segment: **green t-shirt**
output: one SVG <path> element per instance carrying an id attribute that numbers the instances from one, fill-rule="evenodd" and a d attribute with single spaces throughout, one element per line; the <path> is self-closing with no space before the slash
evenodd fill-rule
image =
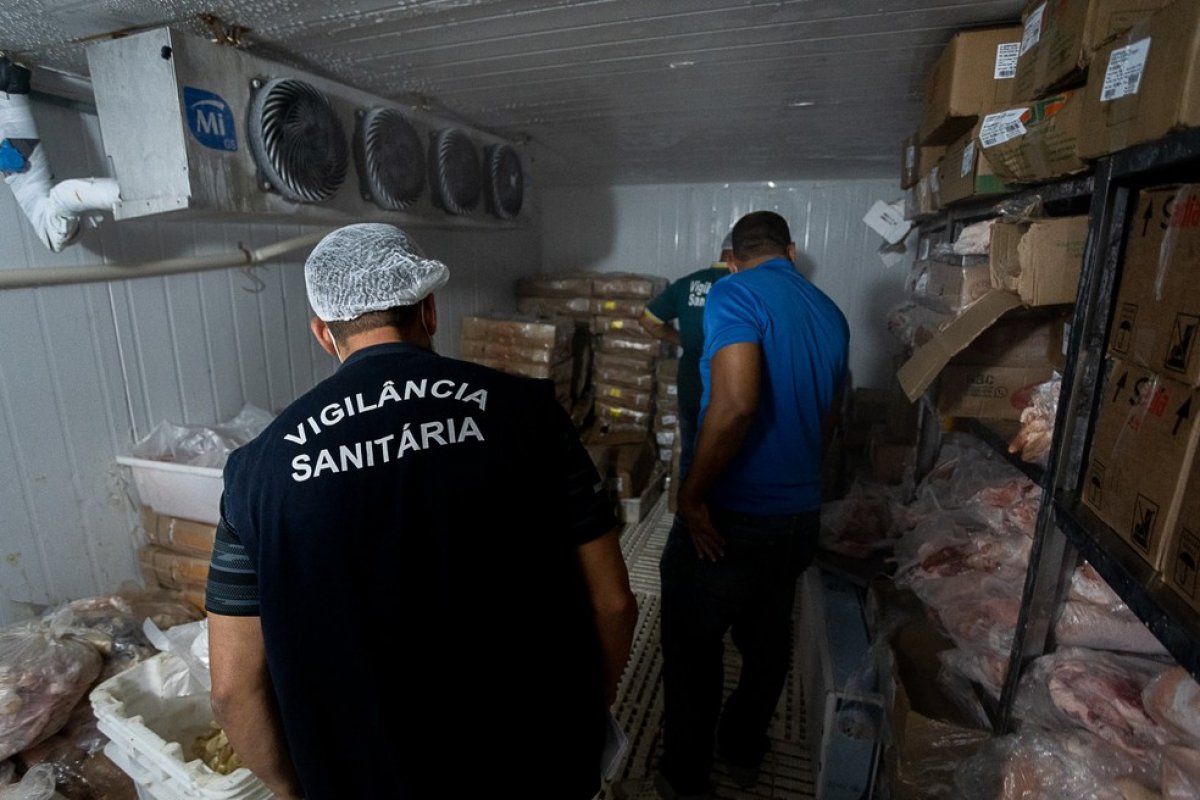
<path id="1" fill-rule="evenodd" d="M 711 286 L 719 279 L 730 273 L 724 262 L 718 262 L 709 267 L 696 271 L 673 282 L 659 295 L 647 304 L 646 309 L 656 318 L 666 324 L 677 319 L 682 345 L 677 381 L 679 402 L 683 413 L 691 413 L 693 420 L 698 413 L 702 389 L 699 362 L 703 349 L 703 315 L 705 303 Z"/>

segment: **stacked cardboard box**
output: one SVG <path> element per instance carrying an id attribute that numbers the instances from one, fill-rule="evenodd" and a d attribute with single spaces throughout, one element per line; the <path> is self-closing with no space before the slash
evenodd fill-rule
<path id="1" fill-rule="evenodd" d="M 1194 278 L 1200 259 L 1200 189 L 1194 186 L 1164 186 L 1141 191 L 1134 219 L 1141 222 L 1130 232 L 1108 345 L 1107 383 L 1091 444 L 1083 500 L 1155 568 L 1164 568 L 1165 573 L 1186 574 L 1178 559 L 1190 551 L 1180 538 L 1195 532 L 1195 516 L 1188 518 L 1185 511 L 1196 504 L 1189 496 L 1188 479 L 1194 467 L 1200 433 L 1200 358 L 1196 341 L 1200 336 L 1200 290 Z"/>
<path id="2" fill-rule="evenodd" d="M 511 374 L 553 380 L 557 398 L 564 408 L 571 409 L 575 385 L 573 349 L 575 325 L 567 318 L 541 318 L 519 314 L 491 314 L 463 317 L 458 351 L 463 359 L 488 366 Z"/>
<path id="3" fill-rule="evenodd" d="M 592 329 L 597 337 L 592 379 L 596 425 L 603 431 L 638 431 L 648 436 L 652 428 L 655 412 L 655 366 L 664 349 L 661 341 L 649 335 L 639 321 L 644 304 L 663 290 L 667 284 L 664 278 L 632 273 L 596 273 L 592 279 L 593 304 Z"/>
<path id="4" fill-rule="evenodd" d="M 176 592 L 185 600 L 202 609 L 206 582 L 216 529 L 213 524 L 157 514 L 150 507 L 144 507 L 142 518 L 146 541 L 139 549 L 138 558 L 143 580 L 147 586 L 156 586 Z"/>
<path id="5" fill-rule="evenodd" d="M 662 358 L 656 366 L 656 411 L 653 426 L 653 431 L 659 450 L 660 461 L 671 462 L 673 446 L 679 437 L 678 400 L 678 358 Z"/>

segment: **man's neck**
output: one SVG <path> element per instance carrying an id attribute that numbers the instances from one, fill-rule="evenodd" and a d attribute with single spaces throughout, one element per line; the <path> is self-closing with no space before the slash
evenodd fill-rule
<path id="1" fill-rule="evenodd" d="M 391 343 L 408 343 L 428 350 L 432 350 L 432 342 L 422 329 L 418 328 L 414 331 L 404 331 L 391 327 L 379 327 L 348 337 L 342 354 L 343 360 L 358 351 L 375 345 Z"/>

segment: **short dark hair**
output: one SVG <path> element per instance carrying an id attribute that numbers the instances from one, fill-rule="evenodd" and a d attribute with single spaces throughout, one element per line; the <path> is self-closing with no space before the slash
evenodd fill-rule
<path id="1" fill-rule="evenodd" d="M 767 255 L 787 255 L 788 246 L 793 243 L 787 222 L 782 216 L 770 211 L 757 211 L 744 215 L 735 225 L 732 230 L 732 244 L 735 257 L 743 261 Z"/>
<path id="2" fill-rule="evenodd" d="M 361 333 L 383 327 L 391 327 L 402 330 L 415 322 L 420 308 L 420 303 L 410 305 L 398 306 L 378 311 L 368 312 L 349 320 L 325 322 L 327 327 L 334 338 L 340 342 L 345 342 L 347 338 Z"/>

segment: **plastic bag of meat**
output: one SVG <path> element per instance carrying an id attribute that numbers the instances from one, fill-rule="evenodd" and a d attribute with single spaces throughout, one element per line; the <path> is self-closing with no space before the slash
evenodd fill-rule
<path id="1" fill-rule="evenodd" d="M 1061 375 L 1055 372 L 1050 380 L 1040 384 L 1032 390 L 1028 404 L 1020 416 L 1021 428 L 1009 443 L 1008 449 L 1009 453 L 1019 453 L 1022 461 L 1046 466 L 1050 447 L 1052 440 L 1062 380 Z"/>
<path id="2" fill-rule="evenodd" d="M 1173 666 L 1163 671 L 1148 683 L 1142 695 L 1143 704 L 1150 716 L 1174 736 L 1181 744 L 1200 750 L 1200 686 L 1184 668 Z"/>
<path id="3" fill-rule="evenodd" d="M 920 583 L 970 572 L 989 574 L 1009 581 L 1022 579 L 1027 569 L 1031 541 L 1025 537 L 995 530 L 974 517 L 955 512 L 928 520 L 904 535 L 895 545 L 896 583 L 922 594 L 917 587 Z"/>
<path id="4" fill-rule="evenodd" d="M 973 435 L 959 432 L 947 432 L 943 437 L 943 442 L 934 465 L 930 472 L 915 489 L 915 499 L 909 504 L 907 515 L 896 520 L 902 530 L 911 529 L 921 522 L 939 515 L 949 509 L 961 509 L 981 490 L 1002 486 L 1015 479 L 1031 484 L 1025 477 L 986 444 Z"/>
<path id="5" fill-rule="evenodd" d="M 1055 626 L 1055 640 L 1059 646 L 1072 646 L 1137 653 L 1158 656 L 1166 655 L 1165 648 L 1115 592 L 1108 585 L 1090 564 L 1084 562 L 1072 573 L 1070 589 L 1067 599 L 1062 605 Z"/>
<path id="6" fill-rule="evenodd" d="M 878 551 L 890 549 L 893 544 L 892 508 L 897 504 L 894 492 L 885 484 L 860 478 L 853 481 L 844 498 L 822 505 L 819 544 L 822 549 L 855 558 L 868 558 Z"/>
<path id="7" fill-rule="evenodd" d="M 1193 800 L 1200 796 L 1200 750 L 1177 746 L 1168 746 L 1162 755 L 1162 782 L 1161 793 L 1164 800 Z"/>
<path id="8" fill-rule="evenodd" d="M 1157 762 L 1157 753 L 1162 746 L 1174 742 L 1175 736 L 1148 713 L 1142 699 L 1143 692 L 1153 679 L 1169 668 L 1169 664 L 1148 657 L 1078 648 L 1062 648 L 1034 661 L 1023 675 L 1013 713 L 1024 725 L 1050 730 L 1077 727 L 1085 728 L 1136 757 Z"/>
<path id="9" fill-rule="evenodd" d="M 50 800 L 55 797 L 56 782 L 52 768 L 48 765 L 39 765 L 26 772 L 19 782 L 0 788 L 0 800 Z"/>
<path id="10" fill-rule="evenodd" d="M 998 530 L 1017 534 L 1031 539 L 1035 533 L 1037 515 L 1041 504 L 1042 490 L 1038 485 L 1024 476 L 1014 475 L 994 484 L 982 487 L 963 502 L 963 510 L 976 516 Z"/>
<path id="11" fill-rule="evenodd" d="M 961 797 L 982 800 L 1124 800 L 1124 795 L 1115 783 L 1119 778 L 1128 778 L 1145 785 L 1158 786 L 1157 776 L 1153 769 L 1143 762 L 1087 731 L 1071 730 L 1044 731 L 1034 729 L 992 739 L 976 754 L 962 763 L 955 774 L 955 783 Z"/>
<path id="12" fill-rule="evenodd" d="M 0 630 L 0 759 L 8 758 L 58 731 L 66 722 L 76 704 L 100 674 L 103 659 L 95 647 L 83 641 L 56 638 L 45 624 L 29 622 L 16 624 Z"/>
<path id="13" fill-rule="evenodd" d="M 985 648 L 958 648 L 939 651 L 938 656 L 941 666 L 938 675 L 938 681 L 945 694 L 955 701 L 960 708 L 976 716 L 982 711 L 982 707 L 971 685 L 977 685 L 986 690 L 993 700 L 999 700 L 1007 674 L 1009 651 L 1002 651 Z"/>

